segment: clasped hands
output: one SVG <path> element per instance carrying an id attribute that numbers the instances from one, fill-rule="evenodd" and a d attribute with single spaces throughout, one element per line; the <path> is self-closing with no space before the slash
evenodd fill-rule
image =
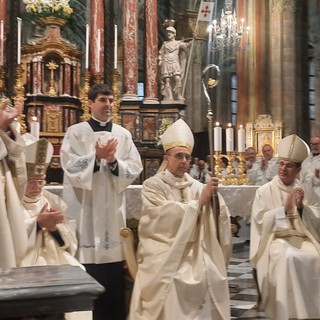
<path id="1" fill-rule="evenodd" d="M 100 140 L 97 141 L 95 146 L 96 150 L 96 157 L 99 162 L 102 159 L 106 159 L 108 163 L 112 163 L 116 161 L 115 154 L 117 150 L 118 141 L 116 139 L 112 138 L 105 143 L 104 143 Z"/>
<path id="2" fill-rule="evenodd" d="M 285 204 L 285 211 L 287 215 L 292 215 L 294 205 L 295 206 L 297 207 L 297 209 L 302 210 L 303 208 L 304 190 L 301 188 L 296 188 L 288 195 Z"/>
<path id="3" fill-rule="evenodd" d="M 215 177 L 211 177 L 211 178 L 208 182 L 204 187 L 199 200 L 199 204 L 202 206 L 208 204 L 211 200 L 214 193 L 217 192 L 218 188 L 219 179 Z"/>
<path id="4" fill-rule="evenodd" d="M 48 210 L 48 204 L 45 204 L 38 215 L 37 222 L 41 228 L 44 228 L 51 232 L 56 231 L 57 229 L 56 225 L 64 221 L 64 214 L 60 211 L 53 209 Z"/>

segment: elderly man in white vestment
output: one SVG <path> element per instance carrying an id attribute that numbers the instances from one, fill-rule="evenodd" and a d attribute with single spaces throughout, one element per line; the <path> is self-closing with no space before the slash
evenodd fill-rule
<path id="1" fill-rule="evenodd" d="M 75 231 L 75 221 L 67 218 L 67 206 L 60 197 L 44 189 L 45 184 L 46 170 L 50 163 L 53 153 L 53 146 L 47 139 L 43 138 L 39 140 L 27 133 L 23 137 L 26 142 L 26 163 L 28 179 L 25 194 L 22 200 L 25 222 L 28 235 L 28 248 L 25 256 L 22 262 L 21 266 L 51 265 L 61 265 L 68 264 L 84 268 L 74 256 L 77 248 L 77 241 Z M 71 312 L 65 314 L 65 320 L 92 320 L 92 311 L 83 311 L 81 312 Z"/>
<path id="2" fill-rule="evenodd" d="M 143 185 L 142 193 L 143 207 L 139 227 L 138 268 L 131 303 L 129 320 L 135 320 L 142 319 L 146 320 L 197 319 L 230 319 L 230 312 L 228 282 L 226 267 L 231 251 L 232 241 L 229 212 L 221 196 L 216 194 L 218 182 L 216 178 L 212 178 L 207 184 L 203 184 L 190 176 L 187 172 L 194 142 L 191 130 L 183 120 L 179 119 L 170 126 L 160 138 L 165 152 L 164 161 L 167 166 L 165 170 L 146 180 Z M 213 207 L 213 201 L 216 209 L 220 208 L 219 217 Z M 217 202 L 219 198 L 219 207 Z"/>
<path id="3" fill-rule="evenodd" d="M 123 259 L 120 235 L 120 229 L 126 225 L 125 201 L 125 190 L 139 175 L 142 170 L 142 165 L 140 155 L 133 142 L 130 132 L 119 125 L 112 123 L 113 92 L 106 84 L 95 84 L 90 88 L 88 95 L 91 112 L 91 119 L 74 125 L 68 128 L 61 147 L 61 162 L 64 173 L 64 184 L 63 197 L 68 206 L 71 215 L 76 219 L 77 223 L 79 246 L 77 258 L 85 265 L 87 272 L 105 287 L 106 291 L 95 302 L 93 315 L 95 320 L 126 320 L 125 289 Z"/>
<path id="4" fill-rule="evenodd" d="M 9 100 L 2 101 L 0 105 L 0 229 L 0 268 L 9 268 L 19 266 L 27 248 L 27 234 L 22 213 L 23 210 L 21 202 L 24 192 L 27 178 L 26 174 L 25 157 L 24 153 L 25 145 L 23 140 L 13 124 L 14 118 L 18 116 L 23 110 L 23 99 L 16 102 L 13 107 L 9 107 Z"/>
<path id="5" fill-rule="evenodd" d="M 252 210 L 251 225 L 250 260 L 253 266 L 257 271 L 257 279 L 262 298 L 262 303 L 267 317 L 273 320 L 302 319 L 320 319 L 320 248 L 319 244 L 320 234 L 320 213 L 318 204 L 314 205 L 308 198 L 308 194 L 296 178 L 300 170 L 302 161 L 308 156 L 309 149 L 306 143 L 294 134 L 281 139 L 278 147 L 279 153 L 278 175 L 274 177 L 272 181 L 262 186 L 257 190 Z"/>

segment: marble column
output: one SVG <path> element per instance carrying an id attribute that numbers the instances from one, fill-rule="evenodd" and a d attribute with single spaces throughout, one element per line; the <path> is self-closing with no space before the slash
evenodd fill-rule
<path id="1" fill-rule="evenodd" d="M 103 78 L 104 62 L 104 0 L 91 0 L 90 3 L 90 51 L 89 64 L 91 73 L 95 76 L 99 73 Z"/>
<path id="2" fill-rule="evenodd" d="M 77 96 L 79 95 L 78 88 L 77 90 L 78 86 L 77 84 L 80 82 L 80 78 L 79 74 L 80 68 L 79 64 L 75 61 L 71 61 L 72 71 L 72 76 L 71 76 L 73 80 L 72 83 L 73 84 L 72 89 L 72 96 Z"/>
<path id="3" fill-rule="evenodd" d="M 36 95 L 39 94 L 43 94 L 42 89 L 42 56 L 36 56 L 32 61 L 32 66 L 33 72 L 32 70 L 33 75 L 32 82 L 32 94 Z"/>
<path id="4" fill-rule="evenodd" d="M 313 47 L 313 54 L 314 76 L 314 104 L 315 116 L 314 121 L 311 122 L 311 136 L 318 135 L 320 131 L 320 36 L 319 32 L 320 28 L 320 6 L 318 0 L 312 0 L 307 2 L 309 7 L 310 5 L 309 12 L 309 31 L 311 35 L 309 38 L 309 44 L 312 49 Z"/>
<path id="5" fill-rule="evenodd" d="M 123 93 L 124 91 L 123 99 L 137 99 L 138 69 L 138 25 L 137 0 L 124 0 L 123 6 L 123 48 L 124 46 L 123 55 Z"/>
<path id="6" fill-rule="evenodd" d="M 0 48 L 0 50 L 3 50 L 2 54 L 3 60 L 2 62 L 3 66 L 6 66 L 7 62 L 6 56 L 7 40 L 6 33 L 7 35 L 8 25 L 7 6 L 7 0 L 0 0 L 0 21 L 3 21 L 3 27 L 4 35 L 3 44 L 3 48 Z"/>
<path id="7" fill-rule="evenodd" d="M 145 5 L 145 50 L 146 54 L 145 65 L 145 96 L 144 103 L 159 103 L 158 97 L 158 39 L 157 20 L 158 16 L 157 7 L 157 0 L 146 0 Z"/>
<path id="8" fill-rule="evenodd" d="M 71 63 L 70 59 L 65 59 L 64 62 L 64 64 L 62 64 L 63 68 L 63 80 L 64 78 L 63 85 L 63 94 L 66 95 L 71 95 Z"/>
<path id="9" fill-rule="evenodd" d="M 308 103 L 308 72 L 308 38 L 306 35 L 308 28 L 307 17 L 307 2 L 296 0 L 287 1 L 281 0 L 273 0 L 270 15 L 270 59 L 271 63 L 270 68 L 271 106 L 274 119 L 283 121 L 284 125 L 284 135 L 288 135 L 294 133 L 304 136 L 309 134 Z"/>

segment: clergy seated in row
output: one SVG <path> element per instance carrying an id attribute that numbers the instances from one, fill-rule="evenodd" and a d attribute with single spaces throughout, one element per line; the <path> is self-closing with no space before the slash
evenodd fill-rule
<path id="1" fill-rule="evenodd" d="M 267 144 L 262 147 L 263 158 L 257 158 L 257 153 L 254 147 L 248 147 L 245 152 L 246 164 L 246 173 L 248 178 L 251 185 L 262 185 L 272 180 L 272 179 L 277 173 L 278 158 L 274 156 L 274 150 L 272 146 Z"/>
<path id="2" fill-rule="evenodd" d="M 208 173 L 208 169 L 206 169 L 206 163 L 204 160 L 200 159 L 198 162 L 197 169 L 192 167 L 189 174 L 195 179 L 203 183 L 207 182 L 206 181 L 206 176 Z"/>
<path id="3" fill-rule="evenodd" d="M 320 237 L 320 214 L 319 203 L 313 203 L 308 187 L 301 184 L 297 178 L 301 168 L 301 163 L 308 155 L 309 149 L 306 143 L 295 134 L 283 138 L 279 144 L 279 155 L 278 174 L 269 182 L 260 187 L 256 192 L 252 209 L 251 222 L 250 253 L 250 262 L 256 271 L 258 287 L 262 300 L 262 305 L 267 317 L 274 320 L 301 319 L 319 319 L 320 313 L 320 247 L 319 243 Z"/>
<path id="4" fill-rule="evenodd" d="M 38 141 L 28 133 L 23 136 L 27 144 L 26 149 L 27 184 L 25 194 L 22 200 L 25 221 L 28 237 L 27 250 L 21 265 L 22 266 L 61 265 L 67 264 L 76 266 L 85 269 L 74 256 L 77 249 L 77 242 L 75 221 L 68 216 L 67 211 L 67 206 L 60 197 L 44 189 L 45 184 L 46 170 L 51 160 L 53 153 L 53 146 L 49 141 L 43 138 Z M 65 313 L 65 319 L 70 320 L 88 320 L 92 319 L 92 311 L 84 311 L 82 312 Z"/>

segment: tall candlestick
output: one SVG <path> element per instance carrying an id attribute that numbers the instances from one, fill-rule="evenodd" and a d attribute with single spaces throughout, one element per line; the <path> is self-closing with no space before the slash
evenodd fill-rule
<path id="1" fill-rule="evenodd" d="M 18 17 L 17 18 L 17 64 L 20 64 L 21 62 L 21 33 L 22 19 Z"/>
<path id="2" fill-rule="evenodd" d="M 101 29 L 98 29 L 97 38 L 97 72 L 100 73 L 100 54 L 101 38 Z"/>
<path id="3" fill-rule="evenodd" d="M 88 69 L 89 67 L 89 30 L 90 32 L 89 26 L 90 25 L 86 24 L 86 40 L 85 55 L 86 55 L 85 58 L 85 69 Z"/>
<path id="4" fill-rule="evenodd" d="M 117 69 L 117 55 L 118 39 L 118 29 L 116 24 L 114 27 L 114 69 Z"/>
<path id="5" fill-rule="evenodd" d="M 1 20 L 0 25 L 0 66 L 3 66 L 4 48 L 4 22 L 5 21 Z"/>
<path id="6" fill-rule="evenodd" d="M 216 127 L 214 127 L 214 151 L 222 151 L 222 127 L 221 129 L 220 125 L 218 121 L 216 124 Z"/>
<path id="7" fill-rule="evenodd" d="M 243 125 L 240 125 L 240 128 L 238 130 L 238 152 L 245 152 L 245 139 L 246 141 L 245 132 L 245 128 L 244 130 Z"/>
<path id="8" fill-rule="evenodd" d="M 231 123 L 230 124 L 229 122 L 228 127 L 226 130 L 226 151 L 229 152 L 233 152 L 234 150 L 234 130 Z"/>
<path id="9" fill-rule="evenodd" d="M 30 134 L 36 138 L 38 141 L 39 139 L 40 129 L 40 125 L 38 121 L 37 122 L 37 117 L 33 116 L 32 119 L 32 121 L 30 125 Z"/>

